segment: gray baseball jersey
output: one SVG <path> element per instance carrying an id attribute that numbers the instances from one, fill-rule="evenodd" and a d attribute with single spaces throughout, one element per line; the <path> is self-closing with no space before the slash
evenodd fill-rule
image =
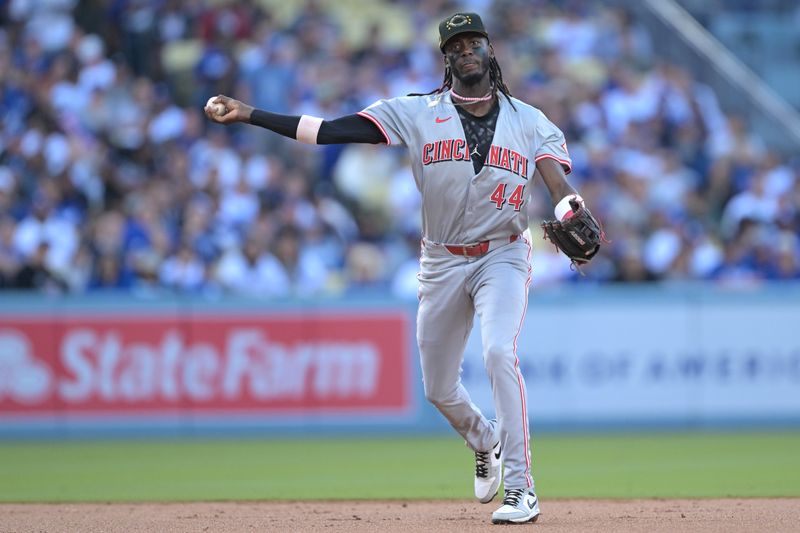
<path id="1" fill-rule="evenodd" d="M 423 237 L 433 242 L 462 244 L 520 234 L 529 227 L 525 207 L 537 160 L 545 158 L 556 159 L 569 171 L 571 164 L 562 132 L 537 109 L 514 98 L 515 110 L 503 96 L 499 98 L 500 111 L 491 148 L 485 156 L 484 168 L 475 175 L 461 122 L 449 94 L 418 97 L 401 97 L 377 102 L 358 114 L 370 119 L 381 129 L 389 145 L 405 145 L 410 153 L 416 184 L 422 195 Z"/>
<path id="2" fill-rule="evenodd" d="M 537 161 L 548 157 L 560 162 L 568 173 L 571 164 L 562 132 L 537 109 L 513 98 L 514 107 L 501 95 L 494 136 L 482 169 L 475 174 L 461 121 L 449 93 L 434 95 L 396 98 L 377 102 L 358 114 L 372 121 L 384 134 L 387 144 L 407 146 L 411 157 L 413 174 L 422 197 L 423 244 L 419 278 L 420 282 L 417 333 L 426 398 L 434 404 L 474 451 L 488 451 L 501 440 L 506 489 L 533 487 L 525 386 L 516 352 L 516 342 L 525 314 L 530 276 L 530 245 L 527 238 L 513 239 L 528 229 L 527 204 Z M 470 399 L 459 378 L 465 345 L 477 312 L 480 322 L 484 361 L 491 385 L 497 421 L 487 420 Z M 489 240 L 488 253 L 473 257 L 452 254 L 445 245 L 465 245 Z"/>

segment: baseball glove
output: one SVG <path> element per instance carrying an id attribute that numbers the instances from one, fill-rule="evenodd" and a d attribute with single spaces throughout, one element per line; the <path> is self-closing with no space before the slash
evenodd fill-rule
<path id="1" fill-rule="evenodd" d="M 560 221 L 556 220 L 544 221 L 541 225 L 544 231 L 544 237 L 551 242 L 572 261 L 572 265 L 580 270 L 580 266 L 589 262 L 599 251 L 601 242 L 607 242 L 601 226 L 588 209 L 575 200 L 570 200 L 570 206 L 573 212 Z"/>

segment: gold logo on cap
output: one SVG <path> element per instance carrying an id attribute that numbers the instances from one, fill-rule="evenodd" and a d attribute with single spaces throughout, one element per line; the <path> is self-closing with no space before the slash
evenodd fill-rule
<path id="1" fill-rule="evenodd" d="M 450 29 L 454 27 L 458 27 L 462 26 L 466 24 L 471 24 L 472 20 L 470 16 L 460 14 L 456 14 L 449 19 L 446 24 L 448 29 Z"/>

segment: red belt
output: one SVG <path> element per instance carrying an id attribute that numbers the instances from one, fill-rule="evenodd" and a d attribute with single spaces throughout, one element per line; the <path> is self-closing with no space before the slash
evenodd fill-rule
<path id="1" fill-rule="evenodd" d="M 488 252 L 492 241 L 489 240 L 469 245 L 444 245 L 449 252 L 454 255 L 469 257 L 475 257 L 484 255 Z M 512 243 L 519 239 L 521 235 L 513 235 L 508 238 L 507 243 Z M 497 239 L 505 244 L 506 240 Z"/>

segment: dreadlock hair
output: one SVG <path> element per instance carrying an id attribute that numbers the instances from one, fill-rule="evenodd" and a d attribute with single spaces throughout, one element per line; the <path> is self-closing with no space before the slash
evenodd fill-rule
<path id="1" fill-rule="evenodd" d="M 502 71 L 495 57 L 490 58 L 489 74 L 492 87 L 492 95 L 496 96 L 498 91 L 505 96 L 516 112 L 516 107 L 511 99 L 512 95 L 504 81 L 502 75 Z M 427 93 L 412 93 L 407 96 L 423 96 L 442 93 L 452 88 L 453 79 L 451 67 L 448 64 L 445 68 L 442 86 Z"/>
<path id="2" fill-rule="evenodd" d="M 493 94 L 496 95 L 498 90 L 504 95 L 516 112 L 516 108 L 511 99 L 512 96 L 509 89 L 505 83 L 502 76 L 502 71 L 495 57 L 490 57 L 490 81 L 492 82 L 493 90 Z"/>

